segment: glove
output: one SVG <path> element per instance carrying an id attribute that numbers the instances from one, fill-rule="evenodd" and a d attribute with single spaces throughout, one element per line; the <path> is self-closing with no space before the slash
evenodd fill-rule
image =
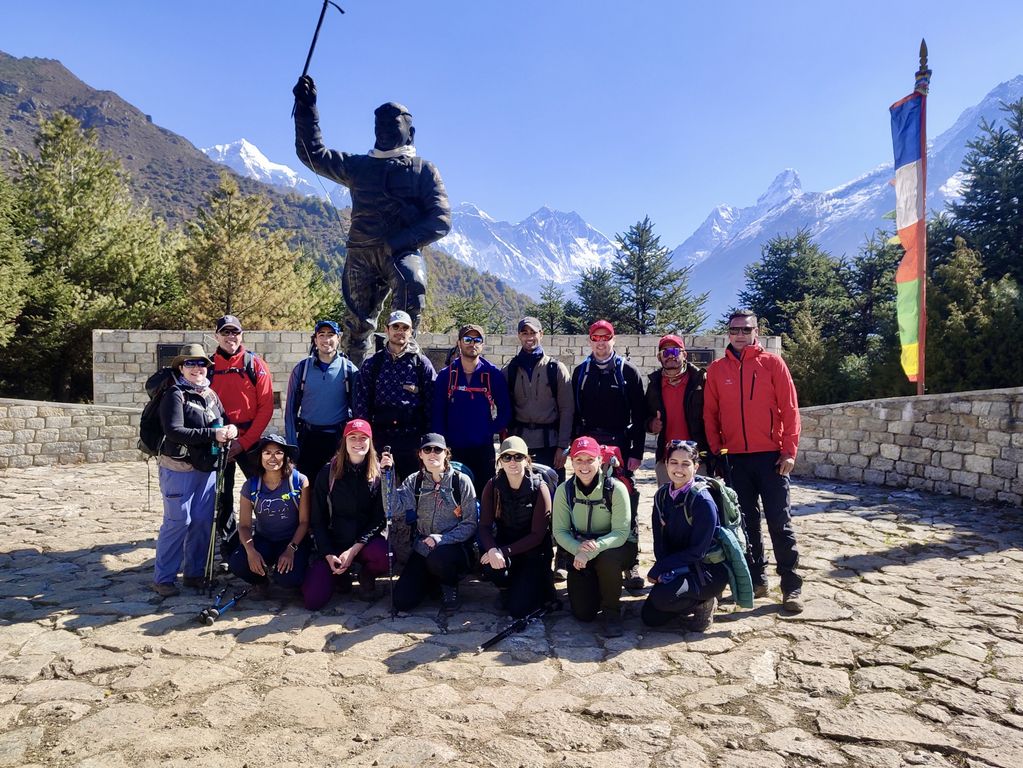
<path id="1" fill-rule="evenodd" d="M 315 106 L 317 97 L 315 84 L 312 78 L 307 75 L 303 75 L 297 82 L 293 89 L 294 96 L 297 103 L 304 106 L 309 107 Z"/>

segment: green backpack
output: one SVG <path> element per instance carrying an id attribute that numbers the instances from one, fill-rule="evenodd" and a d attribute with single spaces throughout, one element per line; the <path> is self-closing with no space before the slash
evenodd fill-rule
<path id="1" fill-rule="evenodd" d="M 717 477 L 695 476 L 692 490 L 698 492 L 702 490 L 708 491 L 718 510 L 718 523 L 719 527 L 730 531 L 744 554 L 748 553 L 748 540 L 743 519 L 736 492 Z M 726 562 L 727 558 L 715 532 L 715 541 L 711 549 L 703 558 L 703 562 L 710 563 Z M 687 522 L 692 523 L 691 503 L 696 494 L 689 493 L 686 497 L 684 508 Z M 658 492 L 667 495 L 667 485 Z M 662 508 L 665 501 L 663 498 L 661 502 Z"/>

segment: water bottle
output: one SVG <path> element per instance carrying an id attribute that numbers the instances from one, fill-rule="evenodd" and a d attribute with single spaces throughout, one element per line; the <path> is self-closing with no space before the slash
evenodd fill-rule
<path id="1" fill-rule="evenodd" d="M 214 438 L 211 448 L 211 454 L 215 456 L 219 455 L 221 450 L 220 445 Z M 220 428 L 224 426 L 222 419 L 218 418 L 211 425 L 215 430 Z"/>

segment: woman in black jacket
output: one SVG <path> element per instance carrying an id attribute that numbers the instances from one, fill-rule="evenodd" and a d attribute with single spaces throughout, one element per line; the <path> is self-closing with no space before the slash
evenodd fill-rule
<path id="1" fill-rule="evenodd" d="M 318 610 L 326 605 L 335 589 L 350 591 L 352 573 L 359 573 L 360 597 L 369 600 L 375 598 L 375 578 L 388 573 L 388 555 L 386 542 L 381 535 L 385 525 L 380 485 L 380 469 L 369 423 L 361 419 L 352 419 L 345 427 L 342 441 L 334 457 L 318 474 L 313 491 L 311 517 L 313 536 L 317 552 L 302 587 L 305 606 L 310 610 Z"/>
<path id="2" fill-rule="evenodd" d="M 164 435 L 158 461 L 160 486 L 164 507 L 164 516 L 157 541 L 153 590 L 163 597 L 176 595 L 180 592 L 174 583 L 184 560 L 184 586 L 201 585 L 210 543 L 216 499 L 215 470 L 217 451 L 226 449 L 226 444 L 238 436 L 235 425 L 224 425 L 224 409 L 216 393 L 210 388 L 207 373 L 214 366 L 199 343 L 182 346 L 171 365 L 174 382 L 163 395 L 160 404 L 160 420 Z"/>
<path id="3" fill-rule="evenodd" d="M 514 435 L 505 440 L 499 448 L 497 475 L 484 487 L 481 499 L 479 534 L 484 578 L 495 583 L 499 590 L 498 609 L 505 610 L 514 618 L 523 617 L 553 597 L 553 587 L 550 490 L 538 471 L 532 469 L 525 440 Z"/>

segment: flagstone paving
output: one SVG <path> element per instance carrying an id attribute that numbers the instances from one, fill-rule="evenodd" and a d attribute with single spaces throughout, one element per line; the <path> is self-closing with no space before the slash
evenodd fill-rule
<path id="1" fill-rule="evenodd" d="M 1023 512 L 925 494 L 800 481 L 794 492 L 796 523 L 807 581 L 805 613 L 792 617 L 779 612 L 777 592 L 750 611 L 720 610 L 707 634 L 651 631 L 638 622 L 639 596 L 626 599 L 626 635 L 610 641 L 561 612 L 478 656 L 475 646 L 504 626 L 487 584 L 468 584 L 462 613 L 440 623 L 435 605 L 391 619 L 385 594 L 372 605 L 338 595 L 323 612 L 308 613 L 292 595 L 274 594 L 266 602 L 247 599 L 209 628 L 194 621 L 207 598 L 193 593 L 162 600 L 149 591 L 160 503 L 154 471 L 139 463 L 11 470 L 0 475 L 0 766 L 217 766 L 566 766 L 591 767 L 954 766 L 1023 767 Z M 652 471 L 642 470 L 639 484 L 648 511 L 653 485 Z M 644 562 L 649 563 L 649 529 L 643 530 Z"/>

